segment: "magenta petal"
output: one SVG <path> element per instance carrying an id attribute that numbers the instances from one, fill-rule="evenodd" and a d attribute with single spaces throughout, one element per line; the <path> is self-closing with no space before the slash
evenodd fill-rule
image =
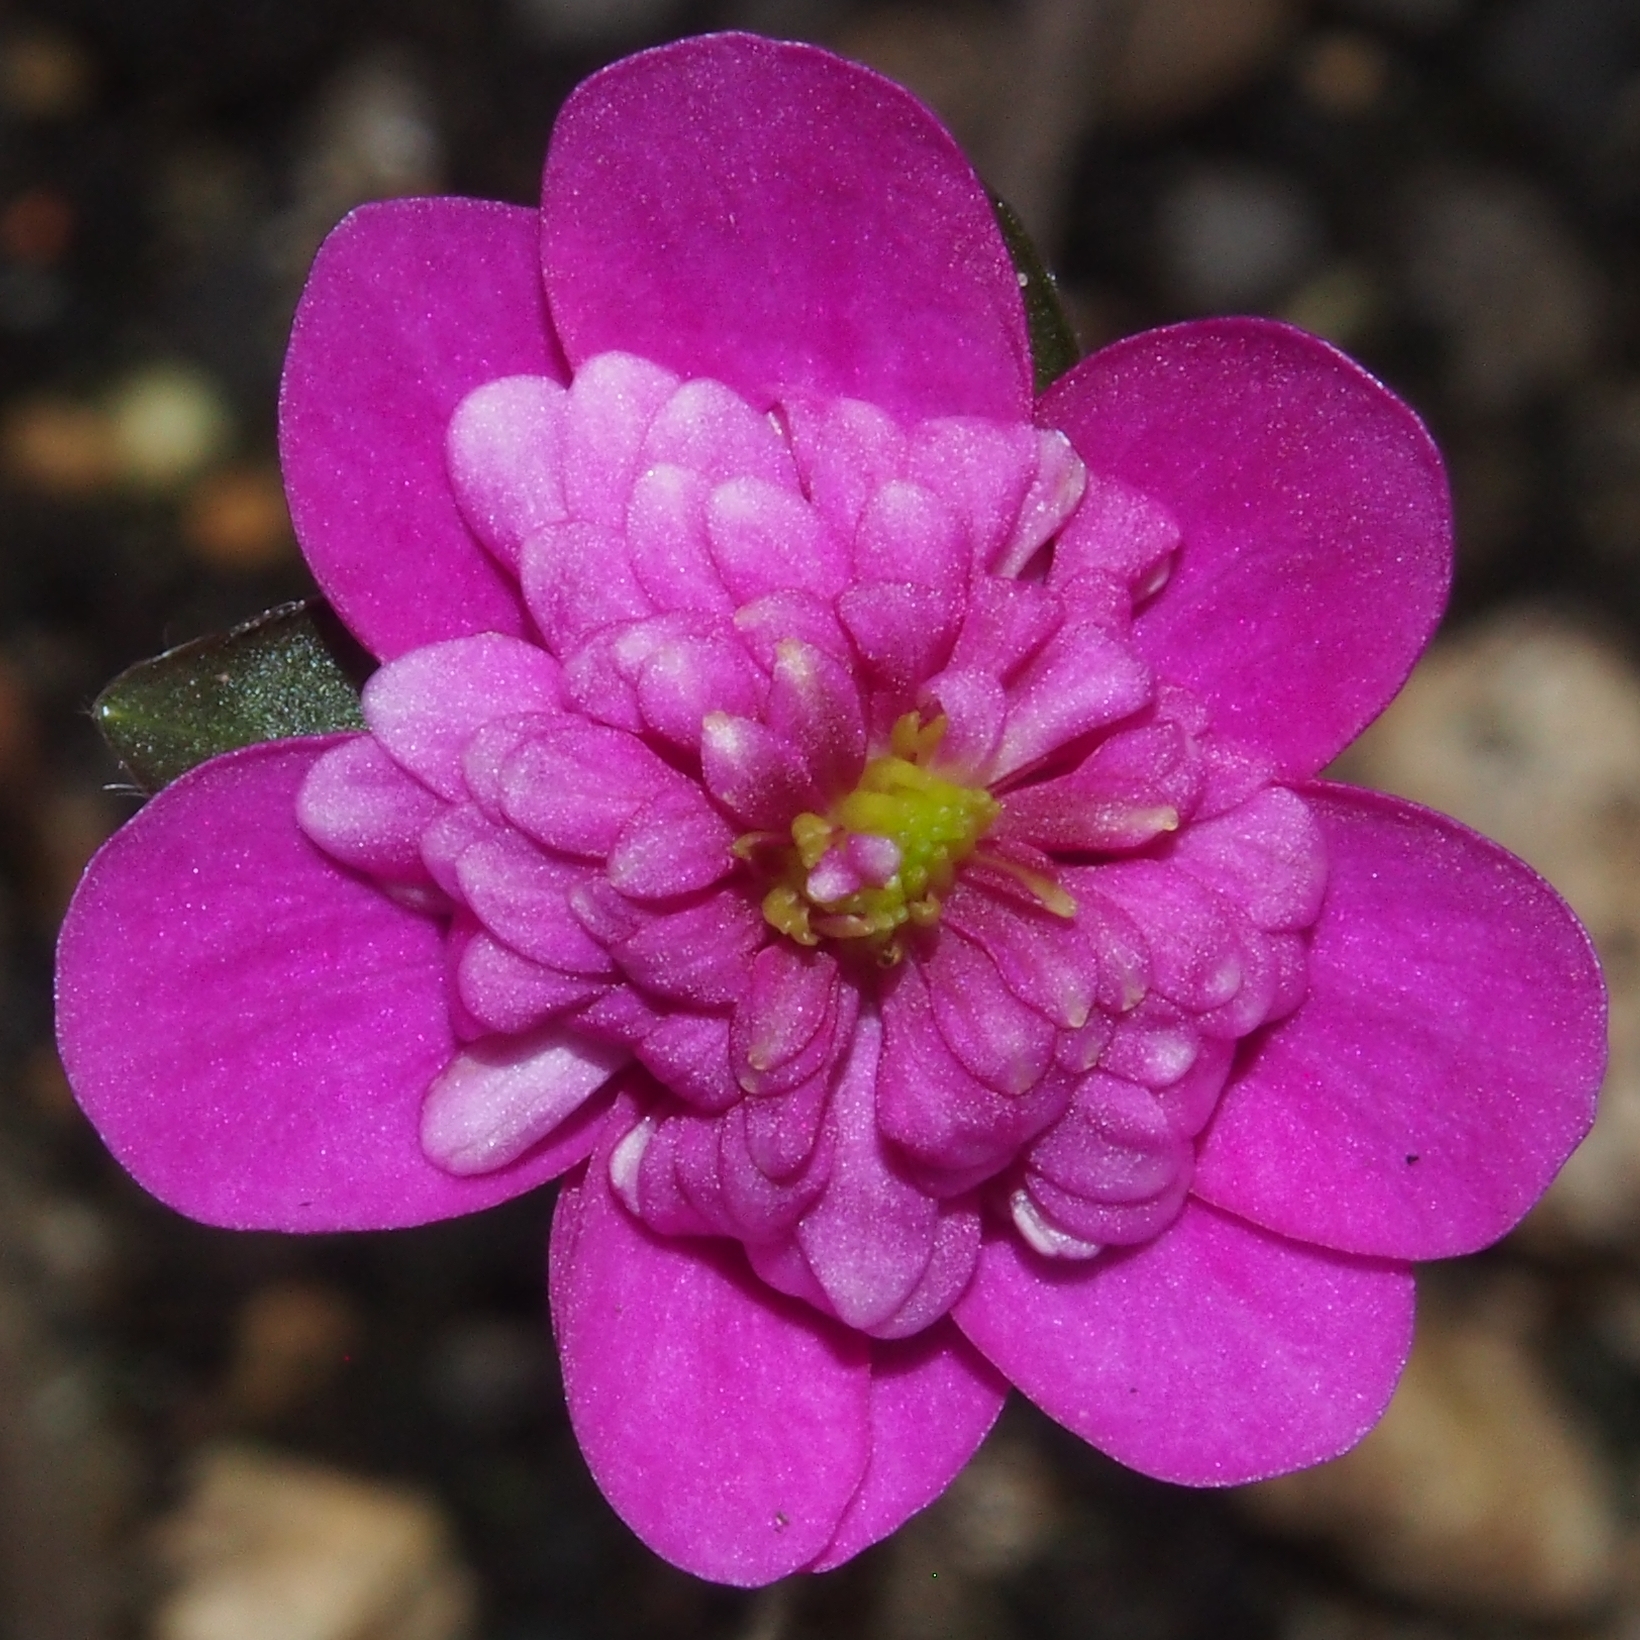
<path id="1" fill-rule="evenodd" d="M 82 881 L 64 925 L 58 956 L 58 1031 L 65 1067 L 84 1107 L 118 1159 L 156 1196 L 197 1219 L 231 1227 L 306 1231 L 403 1226 L 470 1212 L 517 1195 L 565 1166 L 533 1157 L 479 1179 L 453 1179 L 426 1160 L 418 1138 L 422 1093 L 453 1055 L 442 929 L 331 863 L 296 827 L 295 799 L 308 772 L 335 738 L 260 745 L 205 763 L 163 791 L 104 847 Z"/>
<path id="2" fill-rule="evenodd" d="M 808 1570 L 819 1572 L 834 1568 L 884 1537 L 940 1495 L 962 1469 L 991 1428 L 1006 1399 L 1008 1385 L 947 1319 L 909 1340 L 873 1343 L 870 1411 L 871 1453 L 865 1478 L 829 1547 Z"/>
<path id="3" fill-rule="evenodd" d="M 1106 1252 L 1090 1263 L 1053 1263 L 1028 1252 L 1012 1237 L 988 1243 L 972 1286 L 953 1312 L 960 1327 L 1000 1371 L 1048 1414 L 1119 1462 L 1159 1478 L 1190 1485 L 1235 1485 L 1323 1461 L 1349 1448 L 1378 1419 L 1394 1387 L 1411 1341 L 1414 1284 L 1406 1267 L 1349 1258 L 1285 1241 L 1191 1201 L 1170 1229 L 1132 1252 Z"/>
<path id="4" fill-rule="evenodd" d="M 730 34 L 688 40 L 626 59 L 585 82 L 568 100 L 556 124 L 543 185 L 543 252 L 553 317 L 573 362 L 619 347 L 692 376 L 715 377 L 764 408 L 784 393 L 858 397 L 899 416 L 968 414 L 1015 422 L 1029 413 L 1031 372 L 1018 286 L 984 191 L 949 134 L 907 92 L 870 72 L 812 47 Z"/>
<path id="5" fill-rule="evenodd" d="M 560 1193 L 550 1248 L 552 1307 L 571 1422 L 593 1475 L 621 1518 L 657 1553 L 696 1575 L 741 1587 L 764 1584 L 805 1566 L 825 1550 L 867 1467 L 870 1391 L 869 1358 L 864 1340 L 757 1281 L 739 1250 L 716 1242 L 656 1238 L 640 1227 L 610 1193 L 602 1151 L 581 1183 Z"/>
<path id="6" fill-rule="evenodd" d="M 1379 794 L 1317 784 L 1305 790 L 1331 859 L 1327 896 L 1310 951 L 1308 999 L 1275 1030 L 1231 1084 L 1199 1158 L 1197 1193 L 1274 1230 L 1349 1251 L 1420 1260 L 1471 1251 L 1495 1240 L 1536 1200 L 1591 1123 L 1605 1056 L 1605 995 L 1588 939 L 1553 890 L 1513 856 L 1447 818 Z"/>
<path id="7" fill-rule="evenodd" d="M 446 436 L 454 413 L 468 392 L 490 380 L 522 374 L 563 378 L 566 372 L 547 327 L 538 264 L 538 217 L 534 211 L 467 199 L 437 198 L 366 204 L 344 219 L 318 253 L 294 321 L 279 403 L 281 456 L 297 537 L 319 584 L 352 631 L 383 660 L 436 640 L 487 631 L 519 635 L 526 626 L 516 588 L 463 521 L 446 467 Z"/>
<path id="8" fill-rule="evenodd" d="M 1165 677 L 1205 696 L 1221 732 L 1270 753 L 1288 778 L 1309 777 L 1355 737 L 1396 692 L 1432 632 L 1444 605 L 1451 565 L 1450 508 L 1440 457 L 1412 411 L 1329 345 L 1289 327 L 1253 318 L 1188 323 L 1126 339 L 1087 359 L 1048 392 L 1041 418 L 1065 431 L 1093 472 L 1128 484 L 1163 505 L 1181 527 L 1182 543 L 1172 580 L 1134 623 L 1138 649 Z"/>

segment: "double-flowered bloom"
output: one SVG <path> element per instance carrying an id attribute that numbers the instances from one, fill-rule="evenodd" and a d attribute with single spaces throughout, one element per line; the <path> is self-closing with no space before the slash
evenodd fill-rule
<path id="1" fill-rule="evenodd" d="M 1441 613 L 1451 554 L 1440 461 L 1412 413 L 1330 347 L 1269 322 L 1212 321 L 1131 338 L 1077 365 L 1037 403 L 1018 283 L 981 185 L 934 119 L 898 88 L 815 49 L 722 35 L 627 59 L 582 86 L 557 122 L 540 212 L 446 198 L 364 207 L 322 249 L 296 321 L 282 400 L 283 456 L 298 534 L 323 591 L 382 664 L 363 691 L 368 734 L 258 745 L 203 765 L 160 794 L 93 863 L 62 935 L 59 1030 L 70 1080 L 115 1153 L 156 1195 L 211 1224 L 305 1230 L 404 1225 L 485 1207 L 560 1175 L 549 1284 L 571 1416 L 593 1472 L 617 1509 L 660 1554 L 739 1584 L 839 1564 L 939 1494 L 992 1424 L 1009 1381 L 1093 1445 L 1146 1472 L 1198 1485 L 1248 1480 L 1337 1454 L 1383 1410 L 1410 1339 L 1413 1261 L 1476 1249 L 1517 1221 L 1588 1127 L 1603 1054 L 1603 992 L 1585 937 L 1552 892 L 1518 861 L 1442 816 L 1314 778 L 1396 691 Z"/>

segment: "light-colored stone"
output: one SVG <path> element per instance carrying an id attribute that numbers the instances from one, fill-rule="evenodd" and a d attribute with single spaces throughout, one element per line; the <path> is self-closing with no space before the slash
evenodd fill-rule
<path id="1" fill-rule="evenodd" d="M 1353 1450 L 1331 1463 L 1242 1489 L 1237 1500 L 1258 1523 L 1282 1534 L 1323 1543 L 1368 1582 L 1395 1595 L 1422 1602 L 1538 1620 L 1572 1619 L 1597 1608 L 1612 1595 L 1620 1547 L 1609 1482 L 1594 1451 L 1529 1353 L 1513 1317 L 1431 1303 L 1426 1292 L 1411 1360 L 1383 1421 Z"/>
<path id="2" fill-rule="evenodd" d="M 233 440 L 232 414 L 215 382 L 204 371 L 180 361 L 159 361 L 137 371 L 114 386 L 107 403 L 118 477 L 134 487 L 156 491 L 172 490 L 204 471 Z"/>
<path id="3" fill-rule="evenodd" d="M 162 1530 L 162 1555 L 174 1582 L 152 1618 L 151 1640 L 459 1640 L 471 1632 L 474 1613 L 473 1580 L 454 1552 L 443 1515 L 430 1500 L 412 1491 L 362 1480 L 322 1466 L 245 1447 L 221 1445 L 200 1454 L 185 1502 Z"/>
<path id="4" fill-rule="evenodd" d="M 1640 673 L 1620 649 L 1583 624 L 1545 611 L 1526 609 L 1505 614 L 1435 645 L 1399 697 L 1337 766 L 1338 777 L 1389 790 L 1454 815 L 1525 858 L 1560 890 L 1588 927 L 1602 956 L 1611 996 L 1611 1058 L 1595 1130 L 1570 1162 L 1528 1223 L 1536 1235 L 1615 1245 L 1640 1234 Z"/>

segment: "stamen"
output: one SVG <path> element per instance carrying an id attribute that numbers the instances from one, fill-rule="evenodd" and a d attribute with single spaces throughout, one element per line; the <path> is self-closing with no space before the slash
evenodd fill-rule
<path id="1" fill-rule="evenodd" d="M 866 763 L 856 786 L 821 813 L 806 811 L 793 818 L 788 837 L 766 832 L 748 833 L 735 843 L 735 854 L 770 879 L 762 907 L 767 923 L 799 944 L 812 947 L 824 940 L 859 950 L 884 967 L 900 961 L 907 932 L 935 927 L 962 864 L 972 856 L 1002 808 L 988 791 L 947 780 L 933 765 L 948 725 L 943 715 L 927 720 L 913 711 L 896 720 L 889 735 L 889 750 Z M 1074 917 L 1075 901 L 1043 874 L 985 856 L 1024 884 L 1051 912 Z"/>
<path id="2" fill-rule="evenodd" d="M 1047 911 L 1066 920 L 1074 919 L 1078 908 L 1075 899 L 1056 882 L 1044 874 L 997 855 L 986 853 L 979 856 L 986 865 L 1010 875 L 1029 891 Z"/>

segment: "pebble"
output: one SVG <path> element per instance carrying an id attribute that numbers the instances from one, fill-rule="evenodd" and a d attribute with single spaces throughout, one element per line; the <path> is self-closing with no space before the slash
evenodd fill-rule
<path id="1" fill-rule="evenodd" d="M 1544 392 L 1560 388 L 1590 360 L 1600 337 L 1605 300 L 1592 263 L 1547 196 L 1526 179 L 1503 172 L 1428 170 L 1411 187 L 1402 203 L 1400 229 L 1408 296 L 1416 312 L 1445 336 L 1450 389 L 1469 409 L 1485 414 L 1509 413 Z"/>
<path id="2" fill-rule="evenodd" d="M 230 1416 L 253 1423 L 271 1422 L 314 1401 L 343 1373 L 363 1331 L 351 1302 L 333 1286 L 313 1281 L 291 1280 L 273 1283 L 256 1290 L 244 1302 L 235 1320 L 231 1365 L 226 1380 L 225 1399 Z"/>
<path id="3" fill-rule="evenodd" d="M 1316 35 L 1303 46 L 1295 61 L 1295 79 L 1307 103 L 1330 116 L 1343 119 L 1356 119 L 1372 111 L 1380 103 L 1390 80 L 1390 57 L 1384 46 L 1370 35 L 1356 30 L 1335 30 Z"/>
<path id="4" fill-rule="evenodd" d="M 295 542 L 281 479 L 276 463 L 236 463 L 205 474 L 188 493 L 182 516 L 182 540 L 195 557 L 210 568 L 227 573 L 259 573 L 293 559 Z"/>
<path id="5" fill-rule="evenodd" d="M 1276 61 L 1298 27 L 1301 8 L 1290 0 L 1142 0 L 1129 8 L 1132 17 L 1116 66 L 1112 88 L 1112 112 L 1118 120 L 1147 126 L 1176 121 L 1206 108 L 1243 87 Z"/>
<path id="6" fill-rule="evenodd" d="M 416 1492 L 363 1479 L 331 1468 L 248 1447 L 223 1444 L 207 1448 L 196 1457 L 186 1497 L 161 1530 L 161 1556 L 173 1582 L 151 1619 L 152 1640 L 393 1640 L 461 1640 L 472 1633 L 475 1611 L 474 1581 L 454 1551 L 446 1516 L 432 1500 Z"/>
<path id="7" fill-rule="evenodd" d="M 1527 1225 L 1541 1239 L 1599 1245 L 1640 1245 L 1640 764 L 1640 673 L 1622 651 L 1582 622 L 1527 606 L 1497 616 L 1438 643 L 1419 665 L 1398 698 L 1335 767 L 1341 778 L 1386 789 L 1453 815 L 1525 858 L 1560 890 L 1588 927 L 1603 960 L 1611 999 L 1611 1057 L 1595 1130 L 1571 1160 Z"/>
<path id="8" fill-rule="evenodd" d="M 494 1433 L 517 1425 L 544 1404 L 547 1393 L 549 1340 L 544 1326 L 495 1318 L 470 1318 L 449 1329 L 432 1350 L 428 1366 L 428 1386 L 434 1400 L 453 1421 L 471 1430 Z"/>
<path id="9" fill-rule="evenodd" d="M 145 367 L 116 384 L 108 398 L 107 411 L 118 478 L 134 486 L 158 492 L 178 488 L 211 464 L 233 440 L 232 414 L 213 380 L 202 371 L 181 362 L 161 361 Z"/>
<path id="10" fill-rule="evenodd" d="M 1187 170 L 1159 201 L 1156 242 L 1164 278 L 1187 308 L 1203 312 L 1257 308 L 1290 287 L 1318 258 L 1324 233 L 1313 203 L 1296 181 L 1280 172 L 1250 165 L 1214 162 Z"/>
<path id="11" fill-rule="evenodd" d="M 1385 296 L 1369 269 L 1354 261 L 1341 260 L 1330 263 L 1299 285 L 1280 310 L 1279 317 L 1345 348 L 1353 347 L 1374 328 L 1385 306 Z"/>
<path id="12" fill-rule="evenodd" d="M 1395 1596 L 1436 1605 L 1536 1621 L 1562 1621 L 1586 1615 L 1611 1597 L 1619 1567 L 1619 1532 L 1608 1477 L 1590 1443 L 1528 1350 L 1512 1317 L 1487 1313 L 1487 1306 L 1445 1304 L 1424 1289 L 1416 1338 L 1404 1377 L 1382 1421 L 1355 1449 L 1330 1463 L 1241 1489 L 1237 1500 L 1253 1520 L 1272 1531 L 1323 1544 L 1371 1585 Z"/>
<path id="13" fill-rule="evenodd" d="M 93 405 L 47 394 L 11 404 L 0 422 L 0 448 L 8 474 L 25 488 L 63 500 L 87 499 L 102 492 L 115 482 L 118 470 L 118 454 L 107 414 Z"/>
<path id="14" fill-rule="evenodd" d="M 409 57 L 394 50 L 376 50 L 349 63 L 322 88 L 293 171 L 293 207 L 269 226 L 268 259 L 289 284 L 297 286 L 305 279 L 316 248 L 335 224 L 355 206 L 375 199 L 444 193 L 445 146 L 427 83 Z"/>
<path id="15" fill-rule="evenodd" d="M 74 207 L 64 195 L 50 188 L 33 188 L 15 197 L 0 213 L 0 253 L 11 260 L 39 267 L 49 267 L 61 259 L 71 245 L 76 219 Z"/>
<path id="16" fill-rule="evenodd" d="M 0 108 L 16 119 L 48 121 L 66 120 L 83 111 L 91 100 L 94 76 L 89 57 L 70 36 L 47 28 L 26 28 L 13 33 L 0 44 Z"/>

